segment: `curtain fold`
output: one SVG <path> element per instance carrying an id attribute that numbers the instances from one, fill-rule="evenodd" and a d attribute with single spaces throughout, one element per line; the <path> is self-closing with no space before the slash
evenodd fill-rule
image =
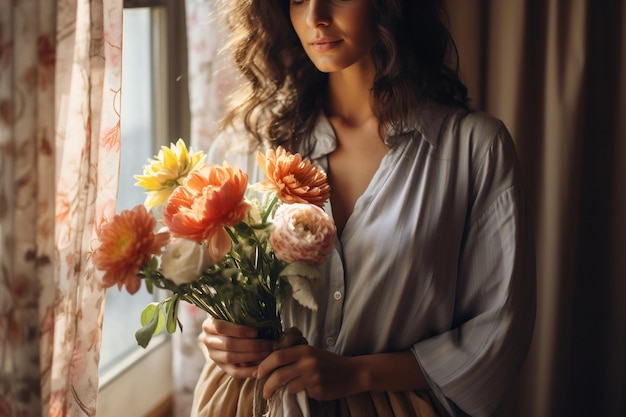
<path id="1" fill-rule="evenodd" d="M 50 66 L 38 66 L 40 52 L 54 35 L 48 24 L 39 24 L 54 19 L 54 9 L 44 9 L 36 2 L 25 2 L 14 8 L 6 1 L 0 4 L 0 148 L 0 289 L 0 414 L 5 415 L 21 412 L 29 416 L 37 415 L 40 394 L 39 379 L 39 327 L 38 292 L 33 277 L 39 275 L 45 280 L 52 280 L 52 252 L 50 247 L 37 247 L 37 234 L 44 230 L 53 234 L 53 221 L 50 215 L 52 201 L 44 188 L 38 186 L 38 181 L 43 175 L 38 169 L 38 139 L 45 140 L 44 136 L 53 137 L 53 117 L 39 113 L 42 108 L 52 108 L 53 92 L 48 83 L 39 91 L 39 79 L 51 75 Z M 21 51 L 19 60 L 12 54 L 15 50 Z M 40 207 L 40 202 L 48 202 L 48 207 Z M 28 18 L 36 17 L 29 24 Z M 39 131 L 35 128 L 40 123 Z"/>
<path id="2" fill-rule="evenodd" d="M 626 294 L 626 262 L 624 262 L 624 250 L 626 246 L 626 220 L 623 215 L 626 211 L 626 116 L 626 77 L 620 75 L 615 86 L 616 103 L 613 116 L 617 122 L 615 137 L 619 138 L 616 142 L 612 161 L 614 168 L 612 191 L 613 199 L 611 220 L 614 230 L 610 242 L 610 261 L 611 274 L 614 278 L 611 283 L 609 302 L 611 307 L 610 338 L 608 345 L 609 349 L 607 353 L 610 366 L 604 384 L 607 388 L 607 407 L 617 416 L 626 416 L 626 354 L 626 304 L 623 299 Z M 622 4 L 621 9 L 615 10 L 614 18 L 621 22 L 617 26 L 617 37 L 618 42 L 615 69 L 618 74 L 626 74 L 626 5 Z"/>
<path id="3" fill-rule="evenodd" d="M 533 213 L 538 257 L 538 316 L 533 343 L 516 397 L 507 403 L 502 416 L 623 416 L 625 411 L 626 352 L 625 345 L 626 312 L 622 298 L 625 293 L 626 259 L 622 254 L 626 246 L 625 191 L 626 92 L 624 78 L 626 53 L 625 8 L 623 2 L 608 0 L 547 1 L 515 0 L 504 2 L 485 0 L 447 0 L 451 26 L 460 51 L 462 73 L 469 87 L 473 105 L 503 119 L 511 131 L 521 160 Z"/>
<path id="4" fill-rule="evenodd" d="M 101 216 L 114 213 L 119 159 L 119 109 L 122 0 L 23 0 L 19 1 L 1 0 L 0 8 L 0 265 L 0 416 L 74 416 L 95 415 L 98 386 L 98 369 L 103 291 L 98 288 L 88 259 L 94 225 Z"/>

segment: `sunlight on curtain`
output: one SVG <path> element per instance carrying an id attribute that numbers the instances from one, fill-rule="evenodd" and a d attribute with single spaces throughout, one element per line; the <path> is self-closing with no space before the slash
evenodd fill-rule
<path id="1" fill-rule="evenodd" d="M 231 60 L 230 51 L 225 50 L 228 33 L 225 23 L 217 10 L 220 0 L 185 0 L 187 24 L 189 88 L 190 100 L 191 126 L 191 143 L 195 148 L 206 150 L 219 132 L 220 121 L 223 115 L 226 100 L 228 95 L 240 81 L 238 73 Z"/>
<path id="2" fill-rule="evenodd" d="M 155 154 L 154 137 L 154 120 L 152 106 L 146 104 L 154 102 L 151 50 L 145 46 L 150 44 L 151 31 L 150 10 L 146 8 L 126 8 L 123 14 L 123 30 L 124 36 L 121 129 L 120 167 L 119 172 L 119 189 L 116 209 L 117 213 L 143 203 L 145 199 L 144 189 L 135 185 L 134 175 L 141 174 L 143 166 L 148 158 Z M 106 371 L 112 369 L 127 356 L 138 350 L 145 351 L 135 342 L 134 333 L 139 327 L 141 312 L 155 297 L 142 285 L 138 293 L 132 295 L 115 287 L 107 290 L 103 321 L 103 326 L 100 362 L 99 366 L 101 375 Z"/>
<path id="3" fill-rule="evenodd" d="M 22 0 L 21 2 L 0 1 L 0 245 L 0 416 L 81 416 L 94 414 L 98 387 L 98 368 L 103 291 L 98 288 L 88 257 L 95 221 L 115 209 L 119 155 L 119 104 L 122 0 Z"/>

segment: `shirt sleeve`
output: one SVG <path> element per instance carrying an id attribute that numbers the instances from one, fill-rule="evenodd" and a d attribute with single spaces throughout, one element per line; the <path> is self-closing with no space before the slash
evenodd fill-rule
<path id="1" fill-rule="evenodd" d="M 414 346 L 413 351 L 427 379 L 436 395 L 454 415 L 491 416 L 496 412 L 516 377 L 529 348 L 535 321 L 535 269 L 534 246 L 513 143 L 503 125 L 480 163 L 473 179 L 466 226 L 459 263 L 453 323 L 450 330 L 419 342 Z"/>

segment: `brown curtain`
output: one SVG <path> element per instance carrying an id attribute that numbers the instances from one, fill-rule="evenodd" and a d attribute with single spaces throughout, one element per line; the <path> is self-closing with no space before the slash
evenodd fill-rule
<path id="1" fill-rule="evenodd" d="M 512 132 L 522 164 L 533 212 L 537 250 L 538 308 L 537 323 L 533 343 L 517 394 L 506 406 L 502 416 L 626 416 L 626 188 L 626 1 L 616 0 L 447 0 L 453 36 L 459 49 L 462 76 L 469 88 L 473 105 L 501 118 Z"/>

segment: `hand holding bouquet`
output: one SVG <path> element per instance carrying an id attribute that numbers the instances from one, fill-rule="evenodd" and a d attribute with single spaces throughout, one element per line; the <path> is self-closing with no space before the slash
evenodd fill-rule
<path id="1" fill-rule="evenodd" d="M 266 179 L 252 186 L 248 185 L 248 175 L 236 166 L 205 164 L 203 152 L 194 153 L 180 140 L 175 144 L 161 148 L 159 154 L 149 161 L 137 184 L 145 188 L 148 196 L 145 203 L 103 221 L 97 227 L 98 243 L 92 254 L 93 265 L 103 273 L 101 283 L 103 287 L 125 286 L 129 293 L 136 293 L 143 280 L 151 293 L 155 287 L 168 290 L 168 297 L 162 301 L 152 303 L 143 311 L 141 319 L 142 327 L 136 334 L 137 342 L 144 347 L 164 326 L 171 334 L 177 328 L 177 306 L 181 300 L 196 305 L 216 318 L 259 328 L 266 337 L 277 339 L 282 333 L 280 307 L 285 288 L 291 286 L 291 295 L 305 307 L 316 309 L 317 304 L 311 293 L 310 280 L 320 277 L 318 266 L 326 260 L 334 245 L 335 225 L 322 208 L 331 193 L 325 173 L 316 165 L 280 148 L 257 154 L 257 159 Z M 158 222 L 164 227 L 157 231 Z"/>

